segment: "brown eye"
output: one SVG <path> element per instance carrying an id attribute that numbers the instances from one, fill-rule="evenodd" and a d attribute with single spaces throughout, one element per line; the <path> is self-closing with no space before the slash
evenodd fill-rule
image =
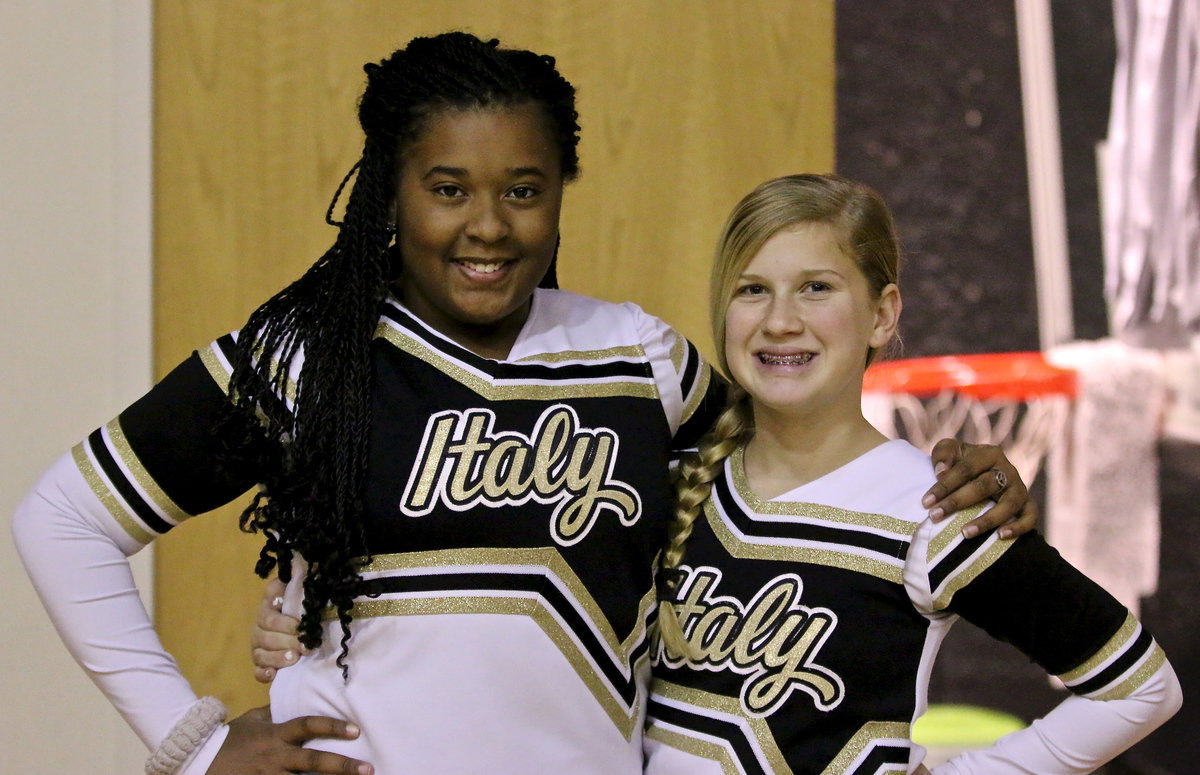
<path id="1" fill-rule="evenodd" d="M 527 185 L 521 185 L 513 188 L 509 193 L 512 198 L 520 200 L 526 200 L 531 199 L 537 196 L 539 192 L 535 187 Z"/>

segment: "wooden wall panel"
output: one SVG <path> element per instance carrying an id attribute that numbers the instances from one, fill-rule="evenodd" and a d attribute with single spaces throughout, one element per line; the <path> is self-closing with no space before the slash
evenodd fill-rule
<path id="1" fill-rule="evenodd" d="M 239 325 L 255 306 L 304 270 L 335 236 L 322 220 L 329 198 L 362 146 L 354 106 L 364 82 L 362 63 L 383 58 L 414 35 L 461 29 L 554 55 L 579 92 L 583 176 L 568 189 L 564 211 L 560 277 L 563 287 L 614 300 L 633 300 L 670 321 L 707 349 L 706 278 L 712 243 L 729 207 L 754 184 L 773 175 L 833 168 L 833 9 L 831 0 L 672 0 L 613 3 L 603 0 L 540 3 L 488 0 L 381 2 L 250 0 L 158 0 L 155 5 L 156 81 L 155 151 L 156 367 L 160 375 L 198 346 Z M 262 702 L 265 695 L 249 679 L 247 637 L 259 585 L 250 572 L 258 541 L 236 533 L 232 508 L 218 518 L 193 519 L 162 541 L 158 557 L 158 618 L 163 637 L 201 693 L 214 693 L 239 710 Z"/>

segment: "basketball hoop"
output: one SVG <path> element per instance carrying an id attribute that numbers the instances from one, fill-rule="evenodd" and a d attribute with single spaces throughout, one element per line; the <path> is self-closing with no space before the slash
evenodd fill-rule
<path id="1" fill-rule="evenodd" d="M 863 408 L 865 417 L 886 436 L 903 438 L 927 452 L 941 438 L 954 437 L 969 443 L 987 443 L 1001 446 L 1026 483 L 1034 482 L 1046 452 L 1062 438 L 1077 386 L 1075 371 L 1050 365 L 1040 352 L 1003 353 L 929 357 L 882 362 L 869 367 L 864 378 Z"/>

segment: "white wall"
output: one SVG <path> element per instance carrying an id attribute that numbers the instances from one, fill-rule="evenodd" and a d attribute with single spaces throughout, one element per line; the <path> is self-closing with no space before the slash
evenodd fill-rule
<path id="1" fill-rule="evenodd" d="M 140 772 L 146 751 L 63 649 L 34 595 L 10 542 L 7 517 L 44 466 L 143 392 L 150 382 L 150 234 L 151 0 L 40 0 L 0 3 L 0 371 L 0 567 L 0 598 L 6 606 L 0 649 L 6 660 L 0 674 L 0 772 L 118 775 Z M 141 586 L 149 577 L 148 551 L 135 565 Z"/>

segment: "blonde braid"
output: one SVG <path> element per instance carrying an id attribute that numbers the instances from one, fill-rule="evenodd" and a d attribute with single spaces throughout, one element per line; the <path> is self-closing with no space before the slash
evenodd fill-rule
<path id="1" fill-rule="evenodd" d="M 699 659 L 698 650 L 686 639 L 674 602 L 682 577 L 680 568 L 693 527 L 711 493 L 712 483 L 719 474 L 726 459 L 753 434 L 753 419 L 747 393 L 738 386 L 730 385 L 730 404 L 716 421 L 712 430 L 701 440 L 697 453 L 681 461 L 675 486 L 676 502 L 669 540 L 660 560 L 658 576 L 658 621 L 660 639 L 667 651 L 693 659 Z"/>

